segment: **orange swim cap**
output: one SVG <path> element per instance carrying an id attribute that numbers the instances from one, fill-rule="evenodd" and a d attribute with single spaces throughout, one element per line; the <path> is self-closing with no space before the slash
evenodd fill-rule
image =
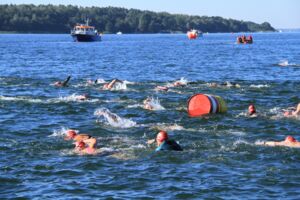
<path id="1" fill-rule="evenodd" d="M 67 130 L 66 133 L 68 138 L 72 139 L 78 134 L 73 130 Z"/>
<path id="2" fill-rule="evenodd" d="M 286 142 L 297 142 L 297 141 L 294 137 L 290 136 L 287 136 L 285 139 Z"/>
<path id="3" fill-rule="evenodd" d="M 167 132 L 163 131 L 160 131 L 157 135 L 156 139 L 158 143 L 159 142 L 162 142 L 168 139 L 168 135 Z"/>

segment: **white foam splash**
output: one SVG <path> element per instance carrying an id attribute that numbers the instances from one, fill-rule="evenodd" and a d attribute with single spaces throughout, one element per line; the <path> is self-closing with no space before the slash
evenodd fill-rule
<path id="1" fill-rule="evenodd" d="M 127 85 L 124 81 L 122 82 L 116 82 L 113 87 L 112 90 L 126 90 L 127 89 Z"/>
<path id="2" fill-rule="evenodd" d="M 132 82 L 125 80 L 123 82 L 128 85 L 130 84 L 131 85 L 135 84 L 135 82 Z"/>
<path id="3" fill-rule="evenodd" d="M 248 87 L 253 88 L 268 88 L 271 86 L 267 84 L 262 84 L 256 85 L 252 84 Z"/>
<path id="4" fill-rule="evenodd" d="M 277 64 L 280 66 L 288 66 L 289 64 L 288 60 L 282 60 Z"/>
<path id="5" fill-rule="evenodd" d="M 106 121 L 109 125 L 113 127 L 124 128 L 130 128 L 136 126 L 136 122 L 133 121 L 129 119 L 123 118 L 114 113 L 110 112 L 107 108 L 99 108 L 98 110 L 97 108 L 93 115 L 100 116 L 98 117 L 103 116 Z"/>
<path id="6" fill-rule="evenodd" d="M 157 98 L 152 97 L 148 97 L 145 101 L 145 105 L 148 104 L 151 108 L 151 110 L 165 110 L 165 108 L 160 104 L 160 100 Z"/>
<path id="7" fill-rule="evenodd" d="M 300 65 L 295 63 L 289 63 L 289 61 L 287 60 L 282 60 L 276 65 L 284 67 L 289 66 L 299 67 Z"/>
<path id="8" fill-rule="evenodd" d="M 54 130 L 52 134 L 47 137 L 64 137 L 66 135 L 66 131 L 69 130 L 70 130 L 70 128 L 66 127 L 61 127 L 60 129 Z M 73 130 L 77 133 L 80 131 L 77 130 L 71 129 Z"/>

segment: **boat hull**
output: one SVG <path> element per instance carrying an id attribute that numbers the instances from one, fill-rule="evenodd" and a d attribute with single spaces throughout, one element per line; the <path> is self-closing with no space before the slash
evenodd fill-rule
<path id="1" fill-rule="evenodd" d="M 73 34 L 72 37 L 75 42 L 88 42 L 101 41 L 101 36 L 99 35 L 89 35 L 77 34 Z"/>

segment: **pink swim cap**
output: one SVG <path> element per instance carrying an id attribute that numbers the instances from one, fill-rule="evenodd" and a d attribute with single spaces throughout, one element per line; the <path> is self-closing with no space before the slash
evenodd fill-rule
<path id="1" fill-rule="evenodd" d="M 163 131 L 160 131 L 157 135 L 156 139 L 158 143 L 159 142 L 162 142 L 168 139 L 168 135 L 167 132 Z"/>

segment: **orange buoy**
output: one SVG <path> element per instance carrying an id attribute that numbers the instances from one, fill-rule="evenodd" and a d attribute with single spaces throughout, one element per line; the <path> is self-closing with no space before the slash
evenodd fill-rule
<path id="1" fill-rule="evenodd" d="M 227 111 L 227 107 L 225 102 L 221 97 L 212 95 L 204 94 L 194 94 L 188 101 L 187 110 L 190 117 L 197 117 L 208 114 L 217 113 L 222 113 Z"/>
<path id="2" fill-rule="evenodd" d="M 187 35 L 189 39 L 196 39 L 198 36 L 198 31 L 193 29 L 193 30 L 187 32 Z"/>

